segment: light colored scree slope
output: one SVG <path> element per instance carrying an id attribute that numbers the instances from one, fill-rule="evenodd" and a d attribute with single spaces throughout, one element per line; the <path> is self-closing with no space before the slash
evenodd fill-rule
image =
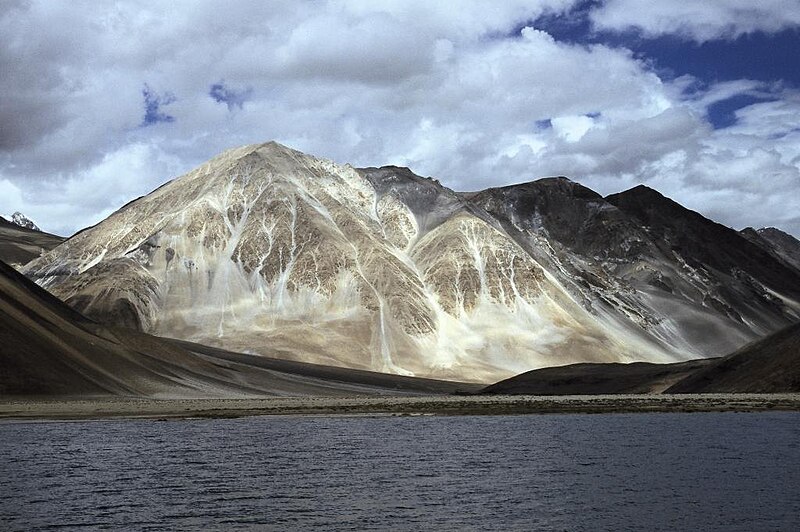
<path id="1" fill-rule="evenodd" d="M 124 207 L 98 225 L 80 233 L 27 266 L 26 273 L 61 298 L 92 317 L 136 327 L 150 333 L 280 358 L 413 375 L 489 382 L 535 368 L 586 361 L 670 361 L 679 358 L 668 346 L 648 339 L 645 334 L 586 311 L 551 273 L 488 218 L 477 215 L 453 194 L 439 202 L 436 213 L 415 214 L 392 187 L 379 189 L 355 169 L 318 159 L 273 143 L 233 149 Z"/>

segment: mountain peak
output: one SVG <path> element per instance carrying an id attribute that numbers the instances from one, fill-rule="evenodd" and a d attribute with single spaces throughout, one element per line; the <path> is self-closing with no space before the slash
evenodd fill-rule
<path id="1" fill-rule="evenodd" d="M 796 240 L 793 236 L 775 227 L 763 227 L 755 231 L 762 236 L 774 236 L 782 238 L 790 238 Z"/>
<path id="2" fill-rule="evenodd" d="M 306 156 L 306 154 L 272 140 L 266 142 L 256 143 L 230 148 L 222 152 L 208 161 L 209 164 L 215 161 L 239 160 L 255 154 L 259 154 L 263 157 L 272 158 L 270 157 L 295 156 Z"/>
<path id="3" fill-rule="evenodd" d="M 3 217 L 4 220 L 8 222 L 23 228 L 28 229 L 35 231 L 41 231 L 41 229 L 30 219 L 19 211 L 16 211 L 10 216 Z"/>
<path id="4" fill-rule="evenodd" d="M 602 199 L 601 195 L 587 187 L 568 178 L 563 176 L 553 176 L 540 178 L 535 180 L 498 187 L 494 187 L 481 192 L 474 193 L 474 197 L 478 197 L 487 193 L 496 192 L 506 195 L 510 194 L 528 197 L 529 196 L 539 196 L 548 195 L 565 196 L 583 200 L 593 200 Z"/>
<path id="5" fill-rule="evenodd" d="M 666 197 L 657 190 L 644 184 L 639 184 L 621 192 L 612 195 L 614 196 L 621 195 L 634 195 L 641 196 Z"/>
<path id="6" fill-rule="evenodd" d="M 252 151 L 259 151 L 263 153 L 303 153 L 299 151 L 273 140 L 269 141 L 255 144 L 248 146 L 248 148 L 252 148 Z"/>
<path id="7" fill-rule="evenodd" d="M 534 182 L 539 182 L 546 183 L 550 182 L 554 183 L 558 182 L 563 183 L 576 183 L 569 178 L 565 176 L 547 176 L 535 180 Z"/>
<path id="8" fill-rule="evenodd" d="M 752 240 L 752 234 L 740 232 L 715 222 L 644 185 L 640 185 L 623 192 L 607 196 L 606 200 L 637 220 L 646 227 L 651 235 L 658 235 L 665 253 L 677 253 L 692 267 L 713 268 L 727 275 L 742 277 L 746 274 L 754 278 L 763 279 L 763 284 L 778 292 L 782 291 L 795 297 L 800 294 L 800 279 L 796 272 L 788 271 L 787 265 L 776 261 L 770 256 L 770 251 Z"/>
<path id="9" fill-rule="evenodd" d="M 800 271 L 800 241 L 791 235 L 781 230 L 774 227 L 766 227 L 757 230 L 755 233 L 761 242 L 766 244 L 767 248 L 792 266 Z"/>

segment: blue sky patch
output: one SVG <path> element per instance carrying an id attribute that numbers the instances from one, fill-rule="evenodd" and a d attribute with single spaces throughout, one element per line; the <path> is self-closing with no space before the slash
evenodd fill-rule
<path id="1" fill-rule="evenodd" d="M 145 114 L 141 125 L 146 126 L 153 125 L 162 122 L 170 123 L 175 121 L 175 117 L 166 113 L 161 110 L 161 106 L 166 106 L 177 100 L 174 95 L 168 92 L 160 95 L 145 83 L 142 92 L 145 108 Z"/>
<path id="2" fill-rule="evenodd" d="M 597 0 L 588 0 L 578 4 L 568 13 L 546 15 L 515 28 L 514 35 L 518 35 L 522 27 L 529 26 L 545 31 L 558 41 L 582 45 L 599 44 L 630 49 L 639 59 L 646 61 L 663 79 L 673 79 L 688 74 L 709 83 L 741 79 L 748 79 L 769 82 L 780 82 L 793 87 L 800 87 L 800 69 L 797 64 L 800 53 L 800 29 L 794 28 L 770 34 L 756 32 L 733 39 L 718 39 L 699 44 L 676 35 L 648 38 L 635 30 L 622 32 L 594 31 L 590 19 L 590 12 L 603 3 Z"/>
<path id="3" fill-rule="evenodd" d="M 555 40 L 571 44 L 602 44 L 612 47 L 623 47 L 629 49 L 639 58 L 647 62 L 665 79 L 672 79 L 688 74 L 707 82 L 727 81 L 737 79 L 750 79 L 768 82 L 781 81 L 794 87 L 800 87 L 800 69 L 797 64 L 800 53 L 800 29 L 788 29 L 775 33 L 753 32 L 734 39 L 718 39 L 699 44 L 676 35 L 653 38 L 644 37 L 636 30 L 622 32 L 594 31 L 589 16 L 591 11 L 603 3 L 597 0 L 588 0 L 580 3 L 567 14 L 545 15 L 521 25 L 513 30 L 515 35 L 526 25 L 548 32 Z"/>
<path id="4" fill-rule="evenodd" d="M 639 30 L 619 32 L 595 31 L 590 20 L 592 10 L 602 5 L 601 0 L 587 0 L 576 5 L 569 13 L 546 15 L 515 28 L 515 36 L 526 26 L 532 26 L 548 33 L 558 41 L 574 45 L 587 45 L 600 44 L 615 48 L 625 48 L 632 51 L 635 57 L 642 61 L 663 80 L 671 81 L 688 74 L 697 81 L 684 92 L 688 98 L 692 92 L 702 92 L 716 83 L 744 79 L 761 82 L 776 89 L 800 88 L 800 29 L 794 28 L 770 34 L 759 31 L 732 39 L 715 39 L 700 44 L 677 35 L 668 35 L 655 38 L 644 37 Z M 763 96 L 741 94 L 708 105 L 707 118 L 716 130 L 736 124 L 736 111 L 749 105 L 777 99 Z"/>
<path id="5" fill-rule="evenodd" d="M 242 109 L 244 104 L 252 95 L 253 89 L 249 88 L 237 90 L 227 86 L 223 80 L 210 85 L 209 96 L 218 103 L 225 103 L 230 111 L 235 107 Z"/>
<path id="6" fill-rule="evenodd" d="M 707 107 L 707 116 L 710 122 L 715 129 L 721 129 L 735 125 L 737 121 L 735 112 L 740 109 L 758 103 L 776 100 L 771 98 L 758 97 L 745 94 L 740 94 L 735 96 L 722 100 L 713 103 Z"/>
<path id="7" fill-rule="evenodd" d="M 618 45 L 630 48 L 639 57 L 653 62 L 660 74 L 667 79 L 688 74 L 707 82 L 714 82 L 744 79 L 772 82 L 780 81 L 789 86 L 800 87 L 800 70 L 797 66 L 800 55 L 800 32 L 793 29 L 774 34 L 754 33 L 731 40 L 715 40 L 700 44 L 689 42 L 674 36 L 661 37 L 654 39 L 644 39 L 634 35 L 619 35 L 608 39 Z"/>

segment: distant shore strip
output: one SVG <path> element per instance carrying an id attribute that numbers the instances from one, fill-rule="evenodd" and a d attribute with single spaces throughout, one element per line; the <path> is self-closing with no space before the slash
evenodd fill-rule
<path id="1" fill-rule="evenodd" d="M 564 414 L 574 413 L 589 414 L 667 412 L 727 412 L 800 411 L 800 394 L 679 394 L 671 395 L 536 396 L 469 396 L 287 397 L 188 399 L 113 398 L 102 397 L 61 399 L 41 398 L 0 398 L 0 421 L 40 420 L 73 420 L 126 418 L 135 419 L 228 418 L 254 416 L 287 415 L 485 415 Z"/>

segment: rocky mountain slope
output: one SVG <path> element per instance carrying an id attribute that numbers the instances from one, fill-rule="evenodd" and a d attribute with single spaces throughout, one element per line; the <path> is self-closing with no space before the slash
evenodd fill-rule
<path id="1" fill-rule="evenodd" d="M 24 273 L 90 317 L 156 334 L 251 353 L 274 354 L 293 360 L 394 373 L 489 382 L 538 367 L 584 362 L 674 361 L 721 354 L 800 318 L 800 272 L 734 231 L 715 224 L 651 191 L 635 189 L 606 199 L 566 178 L 554 178 L 477 193 L 461 194 L 398 167 L 356 169 L 312 157 L 272 142 L 231 150 L 124 207 L 99 224 L 80 233 L 27 266 Z"/>
<path id="2" fill-rule="evenodd" d="M 752 339 L 796 321 L 800 313 L 800 272 L 731 229 L 715 223 L 643 186 L 605 198 L 586 188 L 565 178 L 547 178 L 535 182 L 488 190 L 472 195 L 471 199 L 499 220 L 508 234 L 550 270 L 592 313 L 625 327 L 633 326 L 662 344 L 693 357 L 723 355 Z"/>

